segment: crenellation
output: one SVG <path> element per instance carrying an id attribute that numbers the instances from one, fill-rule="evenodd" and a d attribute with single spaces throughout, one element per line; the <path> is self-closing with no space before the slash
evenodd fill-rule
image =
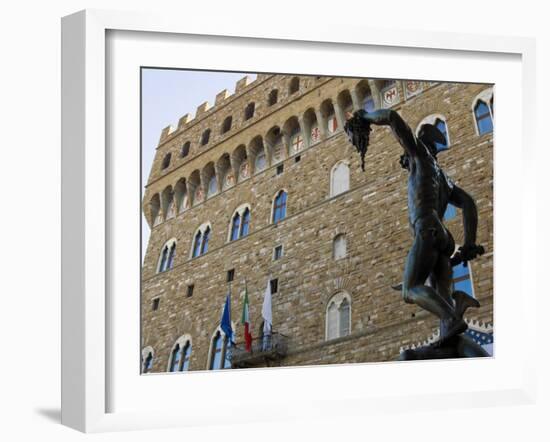
<path id="1" fill-rule="evenodd" d="M 217 106 L 219 105 L 229 97 L 232 95 L 227 89 L 224 89 L 224 90 L 220 92 L 216 95 L 215 102 L 215 106 Z"/>
<path id="2" fill-rule="evenodd" d="M 247 86 L 248 86 L 252 83 L 251 78 L 247 75 L 241 79 L 237 81 L 235 88 L 235 93 L 237 94 L 243 92 Z M 256 80 L 257 81 L 262 81 L 262 80 L 259 75 Z"/>
<path id="3" fill-rule="evenodd" d="M 196 110 L 195 117 L 198 118 L 202 117 L 209 109 L 210 111 L 210 105 L 208 101 L 206 101 L 199 105 Z"/>
<path id="4" fill-rule="evenodd" d="M 181 129 L 186 125 L 193 121 L 193 116 L 192 118 L 191 114 L 187 113 L 179 119 L 178 124 L 178 129 Z"/>

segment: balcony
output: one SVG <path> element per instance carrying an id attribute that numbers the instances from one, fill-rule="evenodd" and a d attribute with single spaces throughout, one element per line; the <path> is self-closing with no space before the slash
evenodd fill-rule
<path id="1" fill-rule="evenodd" d="M 287 347 L 288 337 L 279 333 L 273 333 L 269 336 L 254 338 L 251 345 L 251 351 L 246 351 L 245 347 L 245 343 L 237 343 L 231 350 L 231 358 L 232 368 L 247 368 L 260 366 L 265 364 L 269 361 L 274 361 L 279 360 L 285 357 L 287 353 Z"/>

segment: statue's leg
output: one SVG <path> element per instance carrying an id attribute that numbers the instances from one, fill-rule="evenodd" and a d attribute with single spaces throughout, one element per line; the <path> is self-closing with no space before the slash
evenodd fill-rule
<path id="1" fill-rule="evenodd" d="M 413 303 L 430 312 L 442 319 L 454 318 L 455 314 L 453 306 L 437 293 L 435 289 L 429 286 L 425 285 L 425 281 L 433 270 L 439 258 L 439 253 L 436 247 L 436 238 L 435 229 L 429 228 L 417 232 L 411 249 L 409 252 L 405 269 L 403 285 L 403 297 L 406 302 Z"/>
<path id="2" fill-rule="evenodd" d="M 434 268 L 431 278 L 435 289 L 440 296 L 448 303 L 453 306 L 455 314 L 453 319 L 441 318 L 440 325 L 440 337 L 449 337 L 451 330 L 451 328 L 456 327 L 456 320 L 454 319 L 462 318 L 462 314 L 457 310 L 452 297 L 452 267 L 450 261 L 450 257 L 444 253 L 440 253 L 438 260 Z M 463 329 L 465 328 L 463 324 L 458 329 Z M 456 334 L 456 330 L 452 333 Z"/>

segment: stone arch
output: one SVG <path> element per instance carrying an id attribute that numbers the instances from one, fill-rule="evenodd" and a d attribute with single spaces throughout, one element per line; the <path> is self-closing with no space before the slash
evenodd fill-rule
<path id="1" fill-rule="evenodd" d="M 267 133 L 264 139 L 266 146 L 266 150 L 271 164 L 275 164 L 281 161 L 286 158 L 284 143 L 283 134 L 279 126 L 273 126 Z"/>
<path id="2" fill-rule="evenodd" d="M 319 126 L 319 122 L 317 120 L 317 116 L 313 108 L 310 108 L 305 111 L 303 116 L 304 126 L 304 133 L 305 142 L 308 147 L 321 141 L 321 130 Z"/>
<path id="3" fill-rule="evenodd" d="M 364 79 L 356 84 L 355 88 L 355 92 L 360 105 L 362 109 L 366 110 L 368 112 L 375 111 L 375 106 L 374 95 L 370 87 L 368 80 Z"/>
<path id="4" fill-rule="evenodd" d="M 291 156 L 301 151 L 304 147 L 303 136 L 298 118 L 295 116 L 291 116 L 293 117 L 288 118 L 283 127 L 283 131 L 285 143 L 288 147 L 288 156 Z"/>
<path id="5" fill-rule="evenodd" d="M 250 177 L 250 166 L 246 149 L 245 145 L 240 145 L 232 152 L 231 157 L 231 163 L 233 166 L 233 170 L 237 182 L 240 182 Z"/>
<path id="6" fill-rule="evenodd" d="M 216 163 L 216 174 L 219 180 L 218 186 L 222 191 L 227 189 L 235 185 L 235 177 L 231 163 L 230 155 L 226 152 L 220 157 Z"/>
<path id="7" fill-rule="evenodd" d="M 268 167 L 268 160 L 262 137 L 259 135 L 252 139 L 249 145 L 249 155 L 250 161 L 253 165 L 253 173 L 255 174 L 264 170 Z"/>
<path id="8" fill-rule="evenodd" d="M 201 172 L 197 169 L 192 172 L 187 181 L 187 185 L 190 199 L 191 199 L 190 204 L 192 207 L 204 201 L 204 191 L 201 180 Z"/>
<path id="9" fill-rule="evenodd" d="M 162 212 L 164 215 L 164 220 L 170 219 L 174 217 L 176 213 L 174 201 L 174 193 L 171 185 L 165 188 L 162 192 L 161 197 L 162 208 Z"/>
<path id="10" fill-rule="evenodd" d="M 321 103 L 320 110 L 321 117 L 323 120 L 321 123 L 325 129 L 326 133 L 329 135 L 335 133 L 338 128 L 338 120 L 335 107 L 331 99 L 326 99 Z"/>
<path id="11" fill-rule="evenodd" d="M 207 199 L 215 195 L 219 192 L 218 182 L 215 169 L 213 162 L 208 162 L 204 167 L 201 174 L 201 178 Z"/>
<path id="12" fill-rule="evenodd" d="M 177 213 L 181 213 L 186 210 L 190 207 L 190 202 L 187 187 L 186 178 L 180 178 L 177 182 L 174 189 L 176 209 Z"/>
<path id="13" fill-rule="evenodd" d="M 149 222 L 151 226 L 155 226 L 161 223 L 163 218 L 162 214 L 160 196 L 158 193 L 153 196 L 149 202 Z"/>

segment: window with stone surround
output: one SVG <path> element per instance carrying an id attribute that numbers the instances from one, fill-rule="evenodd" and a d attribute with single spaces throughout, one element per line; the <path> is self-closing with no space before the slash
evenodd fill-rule
<path id="1" fill-rule="evenodd" d="M 162 163 L 162 168 L 163 170 L 169 167 L 171 159 L 171 153 L 167 153 L 164 157 Z"/>
<path id="2" fill-rule="evenodd" d="M 231 364 L 230 355 L 227 350 L 230 344 L 229 339 L 218 326 L 211 340 L 208 365 L 207 369 L 210 370 L 227 369 L 231 368 Z"/>
<path id="3" fill-rule="evenodd" d="M 229 116 L 224 119 L 221 130 L 221 134 L 223 134 L 227 132 L 231 129 L 232 125 L 232 116 Z"/>
<path id="4" fill-rule="evenodd" d="M 245 236 L 249 234 L 250 216 L 251 216 L 250 207 L 248 204 L 243 204 L 236 209 L 231 218 L 231 223 L 229 231 L 229 241 L 233 241 Z"/>
<path id="5" fill-rule="evenodd" d="M 334 339 L 349 335 L 351 331 L 351 300 L 349 295 L 344 292 L 340 292 L 331 297 L 327 305 L 326 312 L 326 340 Z"/>
<path id="6" fill-rule="evenodd" d="M 299 91 L 300 85 L 300 81 L 298 77 L 293 77 L 290 82 L 289 85 L 289 95 L 291 95 Z"/>
<path id="7" fill-rule="evenodd" d="M 278 91 L 277 89 L 273 89 L 269 94 L 268 99 L 268 106 L 272 106 L 278 102 Z"/>
<path id="8" fill-rule="evenodd" d="M 184 143 L 182 147 L 180 152 L 180 156 L 181 158 L 185 158 L 189 153 L 190 149 L 190 142 L 188 141 L 185 143 Z"/>
<path id="9" fill-rule="evenodd" d="M 177 242 L 175 238 L 172 238 L 163 245 L 157 266 L 157 273 L 160 273 L 169 270 L 173 268 L 176 251 L 176 246 Z"/>
<path id="10" fill-rule="evenodd" d="M 348 165 L 345 161 L 341 161 L 334 165 L 331 171 L 331 180 L 330 197 L 335 196 L 340 194 L 349 190 L 350 186 L 350 170 Z"/>
<path id="11" fill-rule="evenodd" d="M 432 114 L 422 119 L 422 121 L 418 124 L 416 132 L 417 138 L 420 133 L 422 129 L 425 125 L 430 124 L 434 126 L 444 135 L 445 139 L 445 143 L 435 143 L 438 152 L 441 151 L 446 150 L 451 146 L 448 128 L 446 119 L 443 115 L 439 114 Z"/>
<path id="12" fill-rule="evenodd" d="M 193 243 L 191 255 L 191 259 L 202 255 L 208 251 L 208 244 L 210 239 L 211 233 L 211 228 L 209 223 L 205 223 L 198 228 L 194 235 L 193 239 Z"/>
<path id="13" fill-rule="evenodd" d="M 477 134 L 481 136 L 482 135 L 493 132 L 493 116 L 494 118 L 493 101 L 494 97 L 492 88 L 488 88 L 477 95 L 474 100 L 472 105 L 472 109 L 476 127 Z"/>
<path id="14" fill-rule="evenodd" d="M 286 217 L 287 194 L 284 190 L 280 190 L 277 194 L 274 199 L 273 204 L 273 212 L 272 219 L 273 223 L 277 223 Z"/>
<path id="15" fill-rule="evenodd" d="M 252 118 L 254 116 L 255 110 L 255 104 L 253 101 L 246 106 L 244 113 L 244 120 L 248 120 Z"/>
<path id="16" fill-rule="evenodd" d="M 168 365 L 168 372 L 180 372 L 189 370 L 190 359 L 192 348 L 190 335 L 182 335 L 176 342 L 173 347 L 170 355 L 170 359 Z"/>
<path id="17" fill-rule="evenodd" d="M 343 234 L 339 234 L 334 238 L 333 243 L 333 256 L 334 260 L 338 260 L 346 257 L 347 255 L 347 240 L 345 235 Z"/>
<path id="18" fill-rule="evenodd" d="M 203 133 L 201 137 L 201 145 L 203 146 L 207 144 L 208 144 L 210 137 L 211 130 L 210 129 L 206 129 Z"/>

